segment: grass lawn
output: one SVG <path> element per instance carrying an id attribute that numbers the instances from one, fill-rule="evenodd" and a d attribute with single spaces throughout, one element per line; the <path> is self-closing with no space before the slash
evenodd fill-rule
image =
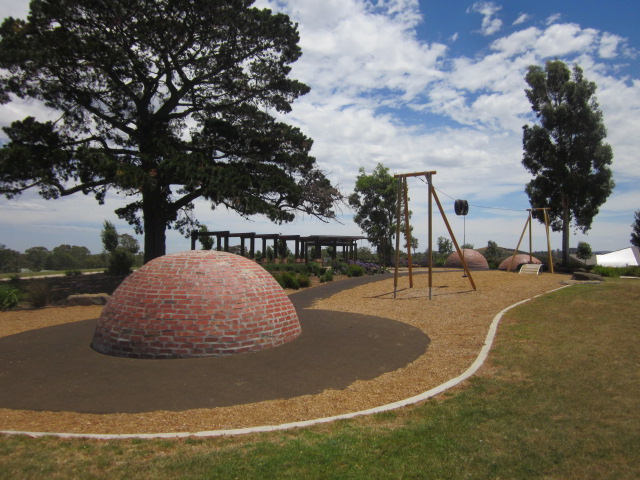
<path id="1" fill-rule="evenodd" d="M 284 478 L 390 479 L 417 478 L 452 479 L 472 478 L 511 479 L 640 479 L 640 280 L 608 279 L 604 285 L 577 285 L 540 298 L 514 309 L 504 318 L 487 365 L 472 380 L 424 404 L 379 415 L 305 429 L 240 437 L 203 439 L 95 441 L 48 438 L 0 437 L 0 479 L 103 478 L 115 479 Z"/>

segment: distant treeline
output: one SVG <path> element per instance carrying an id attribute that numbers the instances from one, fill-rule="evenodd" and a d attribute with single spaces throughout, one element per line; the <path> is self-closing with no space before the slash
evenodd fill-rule
<path id="1" fill-rule="evenodd" d="M 110 253 L 104 252 L 97 254 L 93 254 L 85 247 L 65 244 L 57 246 L 51 250 L 41 246 L 29 248 L 23 253 L 8 248 L 0 243 L 0 273 L 19 273 L 25 271 L 38 272 L 44 270 L 64 271 L 82 269 L 97 269 L 109 267 Z M 142 263 L 142 254 L 136 254 L 136 261 Z"/>

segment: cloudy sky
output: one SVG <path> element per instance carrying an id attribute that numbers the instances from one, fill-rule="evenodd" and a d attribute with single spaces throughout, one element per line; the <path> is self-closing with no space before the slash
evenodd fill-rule
<path id="1" fill-rule="evenodd" d="M 640 209 L 640 66 L 639 3 L 622 0 L 599 1 L 587 0 L 432 1 L 422 0 L 257 0 L 255 5 L 286 13 L 299 25 L 303 56 L 294 66 L 292 76 L 311 86 L 312 92 L 297 101 L 286 120 L 302 128 L 314 141 L 313 153 L 321 167 L 346 196 L 351 193 L 360 166 L 370 173 L 379 162 L 395 173 L 435 170 L 434 182 L 457 238 L 483 248 L 490 239 L 505 247 L 515 248 L 527 218 L 528 199 L 523 187 L 531 178 L 522 166 L 522 126 L 535 121 L 524 93 L 526 67 L 557 58 L 582 67 L 587 78 L 598 85 L 597 95 L 614 152 L 615 191 L 599 212 L 588 235 L 578 234 L 572 237 L 572 246 L 584 240 L 595 250 L 614 250 L 628 247 L 634 211 Z M 105 206 L 98 206 L 92 198 L 77 196 L 47 202 L 29 193 L 14 201 L 0 200 L 0 244 L 20 251 L 39 245 L 51 248 L 63 243 L 87 246 L 94 254 L 101 250 L 99 235 L 104 220 L 111 220 L 121 233 L 134 233 L 112 212 L 125 202 L 112 196 Z M 352 220 L 353 212 L 343 206 L 338 222 L 324 223 L 303 217 L 288 225 L 274 225 L 259 216 L 249 222 L 223 210 L 212 211 L 207 204 L 197 204 L 196 214 L 210 229 L 243 232 L 303 234 L 362 234 Z M 409 181 L 414 230 L 423 252 L 426 248 L 426 185 L 417 178 Z M 0 127 L 29 114 L 42 114 L 39 105 L 14 103 L 0 107 Z M 27 1 L 2 1 L 0 17 L 26 15 Z M 189 249 L 189 241 L 174 232 L 168 232 L 168 253 Z M 453 200 L 466 199 L 471 206 L 466 220 L 453 214 Z M 546 249 L 543 225 L 533 224 L 534 250 Z M 437 220 L 433 237 L 446 236 L 444 224 Z M 561 248 L 560 235 L 554 233 L 551 240 L 553 249 Z"/>

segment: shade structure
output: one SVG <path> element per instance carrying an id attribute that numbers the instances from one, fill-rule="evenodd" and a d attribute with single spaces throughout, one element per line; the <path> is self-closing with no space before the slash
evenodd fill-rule
<path id="1" fill-rule="evenodd" d="M 633 246 L 625 249 L 618 250 L 607 254 L 596 255 L 596 261 L 597 265 L 611 267 L 621 267 L 636 266 L 640 265 L 640 248 Z"/>
<path id="2" fill-rule="evenodd" d="M 114 293 L 103 310 L 94 334 L 92 346 L 97 352 L 120 357 L 157 359 L 174 358 L 186 358 L 236 354 L 256 351 L 277 346 L 294 339 L 302 333 L 295 309 L 283 289 L 267 271 L 253 261 L 231 253 L 214 251 L 187 251 L 154 259 L 128 277 Z"/>

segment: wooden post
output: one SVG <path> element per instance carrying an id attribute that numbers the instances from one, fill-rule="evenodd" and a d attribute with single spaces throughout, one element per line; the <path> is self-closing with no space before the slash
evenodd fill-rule
<path id="1" fill-rule="evenodd" d="M 475 282 L 474 281 L 463 256 L 454 234 L 447 219 L 446 215 L 437 195 L 434 188 L 432 193 L 444 221 L 447 229 L 453 242 L 457 252 L 462 262 L 464 270 L 467 275 L 472 286 L 473 290 L 476 290 Z"/>
<path id="2" fill-rule="evenodd" d="M 396 296 L 398 280 L 399 259 L 400 237 L 400 232 L 401 220 L 400 216 L 401 210 L 402 184 L 402 179 L 400 185 L 398 189 L 397 206 L 396 213 L 396 241 L 395 262 L 394 285 L 394 300 Z"/>
<path id="3" fill-rule="evenodd" d="M 407 250 L 407 255 L 409 276 L 410 288 L 413 288 L 412 266 L 411 245 L 411 235 L 409 218 L 408 199 L 408 187 L 407 178 L 403 176 L 404 211 L 405 219 L 405 238 Z"/>
<path id="4" fill-rule="evenodd" d="M 528 217 L 521 235 L 516 248 L 509 264 L 507 271 L 510 272 L 513 265 L 513 263 L 517 254 L 523 238 L 526 231 L 528 225 L 530 225 L 531 218 L 530 214 L 529 217 Z"/>
<path id="5" fill-rule="evenodd" d="M 530 246 L 529 251 L 529 263 L 532 263 L 532 211 L 533 210 L 529 209 L 529 242 Z"/>
<path id="6" fill-rule="evenodd" d="M 549 227 L 548 216 L 547 212 L 548 208 L 543 208 L 546 232 L 547 240 L 548 255 L 548 259 L 550 271 L 550 273 L 554 274 L 554 268 L 553 261 L 550 244 L 550 240 Z"/>
<path id="7" fill-rule="evenodd" d="M 432 187 L 432 174 L 428 173 L 426 176 L 428 184 L 428 250 L 429 254 L 428 261 L 428 276 L 429 298 L 431 301 L 432 297 L 432 281 L 433 259 L 432 246 L 433 248 L 432 235 Z"/>

